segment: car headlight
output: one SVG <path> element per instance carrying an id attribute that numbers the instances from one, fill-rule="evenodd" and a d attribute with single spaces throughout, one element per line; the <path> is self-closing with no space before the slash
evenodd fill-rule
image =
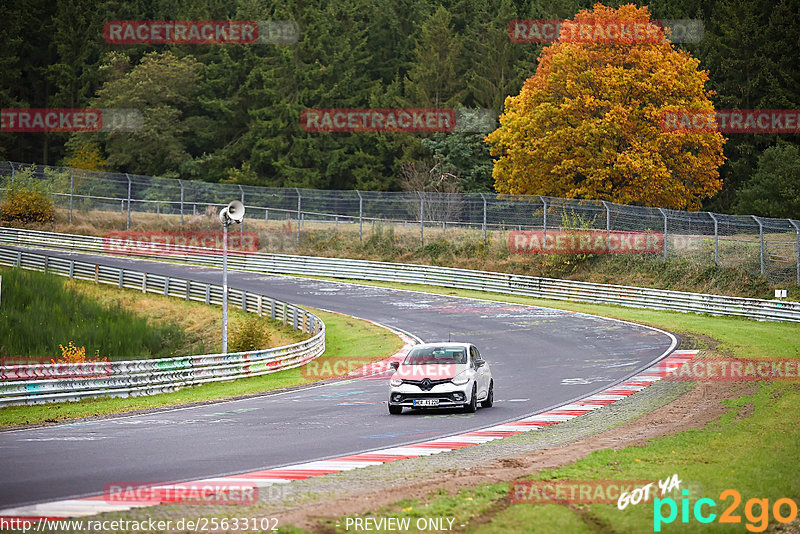
<path id="1" fill-rule="evenodd" d="M 403 381 L 401 378 L 397 378 L 393 377 L 390 380 L 390 386 L 396 387 L 402 385 Z"/>
<path id="2" fill-rule="evenodd" d="M 458 385 L 458 386 L 466 384 L 470 378 L 468 371 L 463 371 L 451 379 L 451 381 L 454 385 Z"/>

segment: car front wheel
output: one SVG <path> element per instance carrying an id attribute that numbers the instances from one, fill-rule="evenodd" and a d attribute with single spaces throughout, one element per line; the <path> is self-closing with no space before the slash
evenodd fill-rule
<path id="1" fill-rule="evenodd" d="M 484 408 L 488 408 L 493 406 L 493 381 L 491 381 L 486 399 L 482 401 L 481 406 Z"/>
<path id="2" fill-rule="evenodd" d="M 398 406 L 388 405 L 389 413 L 393 415 L 397 415 L 402 413 L 403 408 L 402 406 Z"/>
<path id="3" fill-rule="evenodd" d="M 472 390 L 471 399 L 469 404 L 465 405 L 464 410 L 468 413 L 472 413 L 476 412 L 477 408 L 477 385 L 474 385 Z"/>

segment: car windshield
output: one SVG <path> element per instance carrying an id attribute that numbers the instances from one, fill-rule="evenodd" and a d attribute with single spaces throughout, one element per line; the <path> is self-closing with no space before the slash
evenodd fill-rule
<path id="1" fill-rule="evenodd" d="M 454 364 L 467 364 L 466 350 L 462 347 L 457 346 L 451 347 L 444 347 L 439 346 L 435 347 L 419 347 L 412 349 L 402 364 L 407 365 Z"/>

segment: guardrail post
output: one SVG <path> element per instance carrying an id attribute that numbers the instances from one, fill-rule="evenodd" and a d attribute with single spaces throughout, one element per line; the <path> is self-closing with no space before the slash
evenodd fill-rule
<path id="1" fill-rule="evenodd" d="M 262 317 L 262 312 L 263 296 L 259 294 L 257 298 L 257 313 L 259 317 Z"/>
<path id="2" fill-rule="evenodd" d="M 668 248 L 667 244 L 668 232 L 668 219 L 666 214 L 662 208 L 657 208 L 662 215 L 664 219 L 664 232 L 663 230 L 664 240 L 663 246 L 664 252 L 664 261 L 667 261 Z"/>
<path id="3" fill-rule="evenodd" d="M 269 221 L 269 209 L 267 206 L 265 209 L 265 220 L 264 218 L 265 223 L 268 223 Z"/>
<path id="4" fill-rule="evenodd" d="M 121 290 L 123 287 L 123 271 L 121 268 L 118 274 L 118 286 Z"/>
<path id="5" fill-rule="evenodd" d="M 49 265 L 49 256 L 45 256 L 44 261 L 44 271 L 45 275 L 48 271 Z"/>
<path id="6" fill-rule="evenodd" d="M 74 176 L 73 171 L 70 167 L 70 188 L 69 211 L 69 223 L 71 224 L 73 221 L 73 205 L 74 183 Z"/>
<path id="7" fill-rule="evenodd" d="M 420 191 L 417 191 L 420 201 L 420 245 L 424 247 L 424 199 Z"/>
<path id="8" fill-rule="evenodd" d="M 605 209 L 606 213 L 606 230 L 607 236 L 610 232 L 610 209 L 606 201 L 601 201 Z"/>
<path id="9" fill-rule="evenodd" d="M 127 215 L 126 230 L 130 230 L 131 210 L 131 181 L 128 173 L 125 173 L 126 178 L 128 183 L 127 196 Z"/>
<path id="10" fill-rule="evenodd" d="M 303 312 L 302 315 L 302 330 L 303 332 L 307 332 L 307 312 Z"/>
<path id="11" fill-rule="evenodd" d="M 359 190 L 355 190 L 359 198 L 359 237 L 360 241 L 363 241 L 363 198 Z"/>
<path id="12" fill-rule="evenodd" d="M 180 228 L 183 229 L 184 219 L 184 186 L 182 180 L 178 180 L 180 187 Z"/>
<path id="13" fill-rule="evenodd" d="M 246 291 L 242 290 L 241 293 L 241 308 L 243 312 L 247 312 L 247 295 Z"/>
<path id="14" fill-rule="evenodd" d="M 270 317 L 273 321 L 276 317 L 276 303 L 274 299 L 270 299 L 271 303 L 270 310 Z"/>
<path id="15" fill-rule="evenodd" d="M 205 304 L 208 305 L 210 304 L 210 289 L 211 289 L 209 284 L 206 284 L 205 291 Z"/>
<path id="16" fill-rule="evenodd" d="M 719 265 L 718 256 L 718 220 L 716 216 L 712 213 L 708 212 L 709 215 L 712 219 L 714 223 L 714 262 L 717 267 Z"/>
<path id="17" fill-rule="evenodd" d="M 94 280 L 96 284 L 99 284 L 99 265 L 96 264 L 95 266 L 94 275 L 95 273 L 95 278 Z"/>
<path id="18" fill-rule="evenodd" d="M 300 230 L 301 208 L 301 195 L 298 188 L 295 189 L 297 196 L 297 227 L 296 240 L 298 244 L 300 241 Z"/>
<path id="19" fill-rule="evenodd" d="M 796 262 L 797 280 L 797 284 L 800 285 L 800 226 L 793 219 L 789 219 L 790 224 L 795 228 L 796 232 Z"/>
<path id="20" fill-rule="evenodd" d="M 298 311 L 296 307 L 294 307 L 293 310 L 293 317 L 292 326 L 294 330 L 298 330 Z"/>
<path id="21" fill-rule="evenodd" d="M 74 260 L 70 260 L 69 273 L 69 278 L 72 279 L 74 278 Z"/>
<path id="22" fill-rule="evenodd" d="M 282 317 L 284 327 L 287 324 L 288 318 L 288 316 L 287 305 L 284 301 L 283 306 L 283 312 Z"/>
<path id="23" fill-rule="evenodd" d="M 22 253 L 23 252 L 19 251 L 17 253 L 17 259 L 16 266 L 21 268 L 22 266 Z"/>
<path id="24" fill-rule="evenodd" d="M 142 280 L 141 289 L 143 294 L 146 293 L 147 287 L 147 273 L 142 273 Z"/>
<path id="25" fill-rule="evenodd" d="M 186 291 L 185 296 L 185 300 L 188 302 L 190 299 L 190 293 L 192 281 L 191 280 L 187 280 L 185 286 Z"/>
<path id="26" fill-rule="evenodd" d="M 485 195 L 482 193 L 480 193 L 483 203 L 483 220 L 482 224 L 483 240 L 485 246 L 487 243 L 487 201 Z"/>
<path id="27" fill-rule="evenodd" d="M 164 287 L 164 296 L 168 296 L 169 295 L 170 279 L 171 278 L 167 277 L 165 278 Z"/>
<path id="28" fill-rule="evenodd" d="M 756 215 L 750 215 L 756 221 L 759 226 L 759 233 L 760 255 L 760 270 L 761 276 L 765 274 L 764 248 L 763 225 Z"/>

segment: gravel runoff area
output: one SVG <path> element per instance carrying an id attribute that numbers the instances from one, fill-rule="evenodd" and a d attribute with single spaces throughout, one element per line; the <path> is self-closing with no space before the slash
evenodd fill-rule
<path id="1" fill-rule="evenodd" d="M 438 488 L 457 489 L 484 483 L 508 482 L 541 469 L 569 463 L 596 449 L 620 447 L 640 443 L 655 436 L 698 426 L 719 414 L 719 400 L 728 396 L 730 385 L 661 380 L 622 400 L 559 424 L 457 450 L 316 477 L 259 488 L 259 502 L 252 505 L 166 505 L 100 514 L 82 519 L 87 520 L 125 519 L 135 521 L 170 519 L 174 522 L 181 519 L 212 518 L 278 518 L 278 524 L 312 528 L 319 518 L 358 514 L 406 498 L 422 498 Z M 462 417 L 459 413 L 446 417 Z M 414 416 L 408 415 L 410 424 Z"/>

